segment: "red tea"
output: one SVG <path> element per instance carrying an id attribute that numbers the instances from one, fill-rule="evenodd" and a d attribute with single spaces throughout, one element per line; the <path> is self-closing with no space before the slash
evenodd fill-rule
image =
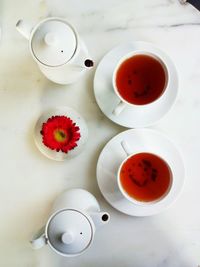
<path id="1" fill-rule="evenodd" d="M 136 55 L 129 58 L 124 61 L 119 67 L 116 74 L 116 86 L 121 97 L 131 104 L 140 105 L 148 104 L 154 101 L 160 97 L 165 90 L 166 82 L 166 72 L 162 64 L 158 60 L 151 56 L 142 54 L 140 55 Z"/>
<path id="2" fill-rule="evenodd" d="M 139 153 L 132 156 L 125 161 L 121 168 L 120 173 L 120 181 L 123 188 L 126 193 L 131 197 L 139 201 L 148 202 L 158 199 L 164 195 L 168 190 L 171 184 L 172 174 L 170 168 L 166 162 L 162 159 L 154 154 L 148 153 Z"/>

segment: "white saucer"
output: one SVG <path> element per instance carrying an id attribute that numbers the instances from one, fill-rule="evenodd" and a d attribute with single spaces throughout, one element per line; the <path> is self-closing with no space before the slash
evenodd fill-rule
<path id="1" fill-rule="evenodd" d="M 101 110 L 109 119 L 118 124 L 130 128 L 145 127 L 154 124 L 164 116 L 170 109 L 175 101 L 178 91 L 178 77 L 176 69 L 173 63 L 169 57 L 162 51 L 156 47 L 152 44 L 144 42 L 130 42 L 116 47 L 106 54 L 101 61 L 98 66 L 95 74 L 94 81 L 94 91 L 97 102 Z M 112 84 L 112 76 L 114 69 L 120 58 L 130 52 L 136 50 L 146 50 L 149 52 L 156 53 L 167 65 L 170 77 L 169 82 L 169 87 L 161 99 L 150 105 L 144 106 L 134 107 L 128 106 L 117 116 L 112 114 L 114 107 L 116 107 L 120 100 L 114 92 Z"/>
<path id="2" fill-rule="evenodd" d="M 47 157 L 54 160 L 59 161 L 64 161 L 64 160 L 72 158 L 78 155 L 82 152 L 85 143 L 86 143 L 88 136 L 88 131 L 87 126 L 84 119 L 76 111 L 71 108 L 67 107 L 56 107 L 43 112 L 36 123 L 34 131 L 34 139 L 37 147 L 40 151 L 43 154 Z M 40 132 L 42 128 L 42 124 L 47 121 L 50 117 L 54 116 L 57 115 L 62 115 L 66 116 L 70 118 L 79 126 L 80 130 L 81 136 L 78 142 L 77 143 L 77 147 L 67 153 L 64 153 L 60 151 L 58 152 L 54 150 L 52 150 L 45 146 L 42 141 L 42 136 Z"/>
<path id="3" fill-rule="evenodd" d="M 134 216 L 148 216 L 156 214 L 162 211 L 172 204 L 179 194 L 184 184 L 184 165 L 181 157 L 176 147 L 169 139 L 159 132 L 148 129 L 132 129 L 123 132 L 114 137 L 106 144 L 99 157 L 97 165 L 97 179 L 100 190 L 106 200 L 116 209 L 126 214 Z M 126 140 L 130 147 L 133 153 L 144 152 L 150 152 L 159 155 L 167 161 L 171 168 L 173 173 L 173 183 L 172 188 L 168 195 L 160 202 L 153 205 L 145 206 L 140 206 L 129 201 L 125 198 L 119 190 L 117 183 L 117 171 L 120 164 L 126 157 L 125 153 L 120 144 L 122 140 Z"/>

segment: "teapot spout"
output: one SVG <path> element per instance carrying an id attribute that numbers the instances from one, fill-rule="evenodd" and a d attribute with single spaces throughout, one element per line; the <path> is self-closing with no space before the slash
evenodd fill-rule
<path id="1" fill-rule="evenodd" d="M 91 217 L 96 228 L 98 228 L 100 226 L 104 225 L 109 222 L 110 218 L 110 215 L 106 212 L 93 212 L 95 213 L 91 213 L 90 216 Z"/>
<path id="2" fill-rule="evenodd" d="M 19 20 L 16 24 L 16 30 L 17 28 L 18 32 L 22 34 L 22 36 L 23 36 L 27 39 L 29 40 L 30 35 L 32 30 L 32 26 L 30 26 L 27 22 L 26 24 L 23 20 Z"/>
<path id="3" fill-rule="evenodd" d="M 86 68 L 90 68 L 94 66 L 94 62 L 90 59 L 86 59 L 84 63 L 84 64 Z"/>

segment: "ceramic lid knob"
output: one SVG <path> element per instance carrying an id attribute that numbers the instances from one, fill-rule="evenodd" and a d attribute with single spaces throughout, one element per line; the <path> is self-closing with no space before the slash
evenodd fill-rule
<path id="1" fill-rule="evenodd" d="M 62 242 L 66 244 L 70 244 L 74 241 L 74 237 L 72 232 L 66 232 L 62 234 L 61 237 Z"/>
<path id="2" fill-rule="evenodd" d="M 46 34 L 44 38 L 45 43 L 50 46 L 56 45 L 58 40 L 57 39 L 55 34 L 50 32 Z"/>

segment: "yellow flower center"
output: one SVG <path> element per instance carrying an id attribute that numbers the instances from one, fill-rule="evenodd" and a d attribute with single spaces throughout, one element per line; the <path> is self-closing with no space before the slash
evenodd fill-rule
<path id="1" fill-rule="evenodd" d="M 54 132 L 54 136 L 56 140 L 56 141 L 61 142 L 65 142 L 67 138 L 66 132 L 61 129 L 56 129 Z"/>

